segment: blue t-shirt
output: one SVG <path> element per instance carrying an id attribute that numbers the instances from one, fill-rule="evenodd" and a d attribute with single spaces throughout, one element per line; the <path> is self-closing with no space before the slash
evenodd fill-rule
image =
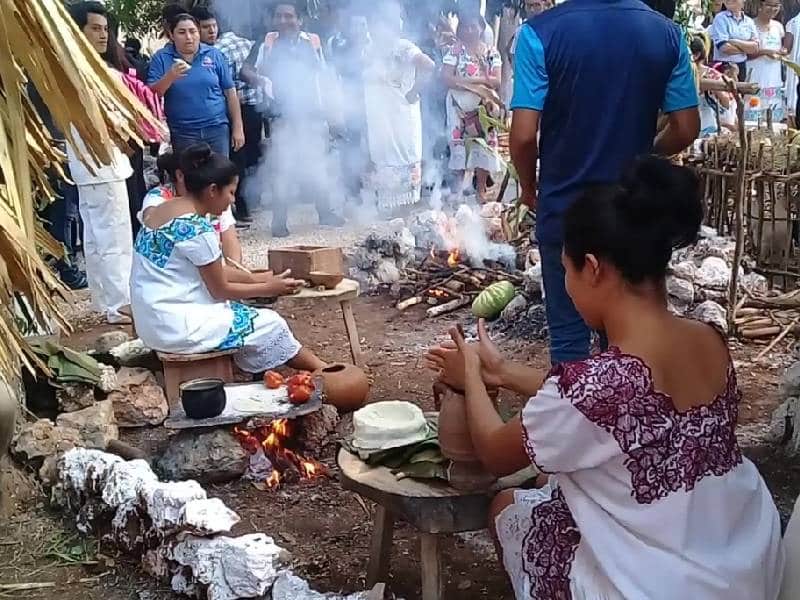
<path id="1" fill-rule="evenodd" d="M 224 92 L 235 87 L 231 71 L 227 61 L 219 50 L 211 46 L 202 44 L 186 76 L 174 82 L 165 94 L 165 110 L 168 126 L 173 130 L 183 131 L 214 126 L 229 123 L 227 104 Z M 174 44 L 170 43 L 153 56 L 148 75 L 148 85 L 152 85 L 162 79 L 172 67 L 175 60 L 181 58 L 175 48 Z"/>
<path id="2" fill-rule="evenodd" d="M 515 83 L 511 108 L 541 111 L 539 148 L 540 164 L 537 215 L 537 238 L 541 243 L 562 244 L 562 215 L 572 201 L 589 185 L 616 182 L 636 157 L 652 151 L 660 109 L 667 113 L 698 106 L 698 96 L 686 42 L 676 24 L 637 0 L 570 0 L 529 20 L 519 33 L 515 56 Z"/>

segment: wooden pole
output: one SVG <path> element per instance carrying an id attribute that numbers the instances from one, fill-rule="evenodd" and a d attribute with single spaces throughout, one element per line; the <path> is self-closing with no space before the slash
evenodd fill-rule
<path id="1" fill-rule="evenodd" d="M 748 192 L 747 183 L 747 164 L 749 155 L 748 140 L 744 119 L 744 101 L 741 94 L 737 90 L 733 81 L 727 80 L 730 91 L 734 97 L 737 104 L 737 113 L 740 143 L 735 195 L 734 200 L 734 222 L 735 246 L 731 277 L 729 285 L 728 302 L 728 319 L 729 333 L 733 333 L 735 325 L 735 307 L 739 304 L 737 300 L 739 273 L 743 250 L 744 232 L 744 203 Z"/>

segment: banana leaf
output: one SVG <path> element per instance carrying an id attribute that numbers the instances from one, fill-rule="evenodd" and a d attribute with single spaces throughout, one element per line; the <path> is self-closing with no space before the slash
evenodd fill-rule
<path id="1" fill-rule="evenodd" d="M 778 59 L 786 65 L 790 69 L 793 71 L 800 77 L 800 65 L 782 56 L 779 56 Z"/>
<path id="2" fill-rule="evenodd" d="M 427 479 L 438 479 L 447 480 L 447 470 L 445 465 L 441 463 L 431 462 L 416 462 L 418 463 L 408 464 L 392 471 L 398 481 L 408 478 Z"/>
<path id="3" fill-rule="evenodd" d="M 503 120 L 490 116 L 484 105 L 480 105 L 478 111 L 479 121 L 484 131 L 489 131 L 489 129 L 494 128 L 500 132 L 508 132 L 509 128 Z"/>

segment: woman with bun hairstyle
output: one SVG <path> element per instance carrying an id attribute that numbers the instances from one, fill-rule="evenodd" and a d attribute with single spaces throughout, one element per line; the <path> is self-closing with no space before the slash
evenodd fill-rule
<path id="1" fill-rule="evenodd" d="M 132 310 L 138 334 L 146 345 L 158 351 L 182 354 L 238 349 L 234 360 L 244 372 L 258 373 L 286 364 L 293 368 L 312 371 L 324 366 L 323 362 L 295 339 L 285 320 L 272 310 L 251 308 L 235 301 L 258 297 L 274 297 L 293 293 L 303 282 L 288 277 L 289 272 L 257 281 L 244 274 L 236 277 L 224 267 L 219 239 L 207 215 L 220 215 L 233 205 L 238 181 L 238 168 L 228 158 L 213 152 L 207 144 L 197 144 L 185 150 L 180 163 L 187 194 L 148 209 L 136 241 L 131 286 Z"/>
<path id="2" fill-rule="evenodd" d="M 556 366 L 549 373 L 504 359 L 479 322 L 479 342 L 468 345 L 457 328 L 450 331 L 453 343 L 432 349 L 426 357 L 443 382 L 465 391 L 467 420 L 473 443 L 485 468 L 500 477 L 533 465 L 541 472 L 537 489 L 505 491 L 494 498 L 489 525 L 518 599 L 589 599 L 596 600 L 700 598 L 707 600 L 775 600 L 780 588 L 784 560 L 779 517 L 770 493 L 755 466 L 742 455 L 735 434 L 740 394 L 733 363 L 724 338 L 708 325 L 676 316 L 668 310 L 665 277 L 672 251 L 694 243 L 702 220 L 700 189 L 694 172 L 658 158 L 640 158 L 621 183 L 587 191 L 565 213 L 563 258 L 567 290 L 588 326 L 607 333 L 610 349 L 590 358 Z M 487 388 L 503 387 L 529 398 L 519 415 L 504 424 L 489 398 Z"/>
<path id="3" fill-rule="evenodd" d="M 149 190 L 143 200 L 141 210 L 136 217 L 141 224 L 149 209 L 162 203 L 187 194 L 183 174 L 180 168 L 178 156 L 171 152 L 160 155 L 157 161 L 158 174 L 161 184 Z M 220 216 L 212 216 L 211 221 L 215 230 L 219 235 L 224 257 L 237 262 L 242 262 L 242 249 L 236 228 L 236 222 L 231 208 L 227 208 Z"/>

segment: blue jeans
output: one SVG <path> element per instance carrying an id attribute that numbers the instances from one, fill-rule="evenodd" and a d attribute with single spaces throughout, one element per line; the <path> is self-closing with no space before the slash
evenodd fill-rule
<path id="1" fill-rule="evenodd" d="M 188 131 L 188 130 L 170 129 L 171 139 L 171 144 L 175 153 L 179 154 L 191 145 L 200 142 L 206 142 L 214 152 L 221 154 L 227 157 L 230 156 L 231 147 L 230 128 L 228 124 L 222 124 Z"/>
<path id="2" fill-rule="evenodd" d="M 566 290 L 565 283 L 565 272 L 561 259 L 563 246 L 554 244 L 540 244 L 539 248 L 542 264 L 542 274 L 545 293 L 545 306 L 549 329 L 551 362 L 554 365 L 564 362 L 586 359 L 590 356 L 591 346 L 591 331 L 575 307 Z"/>

